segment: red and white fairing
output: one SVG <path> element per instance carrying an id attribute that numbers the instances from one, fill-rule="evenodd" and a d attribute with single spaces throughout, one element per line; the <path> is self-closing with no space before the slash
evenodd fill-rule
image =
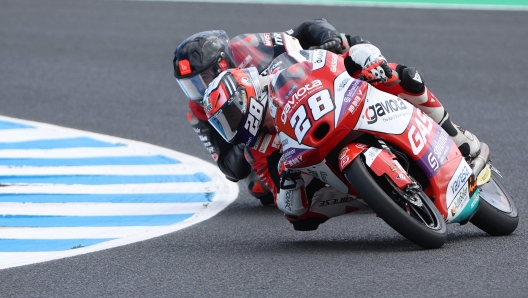
<path id="1" fill-rule="evenodd" d="M 361 133 L 372 134 L 399 148 L 415 161 L 430 181 L 430 186 L 424 191 L 434 199 L 434 203 L 448 222 L 456 220 L 471 200 L 472 193 L 461 193 L 462 188 L 468 189 L 467 184 L 470 177 L 471 170 L 451 139 L 443 129 L 422 112 L 403 99 L 377 89 L 366 82 L 354 79 L 346 71 L 343 61 L 343 57 L 327 51 L 318 50 L 287 53 L 279 56 L 271 65 L 282 63 L 286 69 L 276 72 L 270 93 L 272 100 L 271 109 L 283 148 L 283 160 L 287 168 L 296 168 L 311 174 L 326 183 L 345 193 L 358 195 L 342 174 L 342 170 L 355 158 L 362 153 L 365 157 L 368 165 L 378 175 L 387 174 L 402 190 L 412 182 L 395 157 L 387 151 L 352 142 Z M 299 63 L 291 64 L 292 57 Z"/>

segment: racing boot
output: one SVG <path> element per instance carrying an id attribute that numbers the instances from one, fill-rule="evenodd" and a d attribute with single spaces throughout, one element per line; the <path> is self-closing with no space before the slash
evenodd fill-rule
<path id="1" fill-rule="evenodd" d="M 474 158 L 480 154 L 480 143 L 476 136 L 470 132 L 463 128 L 455 124 L 450 121 L 448 113 L 446 111 L 446 120 L 440 125 L 452 138 L 457 146 L 464 157 Z"/>
<path id="2" fill-rule="evenodd" d="M 423 76 L 415 68 L 402 65 L 397 65 L 394 73 L 400 78 L 399 85 L 402 89 L 398 96 L 405 99 L 426 114 L 443 128 L 452 138 L 465 158 L 475 158 L 480 152 L 480 143 L 476 136 L 465 129 L 452 123 L 447 112 L 440 102 L 428 88 L 424 84 Z M 388 92 L 393 94 L 395 86 L 387 86 Z"/>
<path id="3" fill-rule="evenodd" d="M 248 190 L 250 194 L 256 198 L 260 201 L 262 205 L 270 205 L 274 204 L 274 197 L 272 193 L 260 180 L 253 170 L 249 175 L 249 176 L 245 178 L 244 183 Z"/>

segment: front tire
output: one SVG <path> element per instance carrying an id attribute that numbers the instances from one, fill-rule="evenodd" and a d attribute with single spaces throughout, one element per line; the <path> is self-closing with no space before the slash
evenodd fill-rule
<path id="1" fill-rule="evenodd" d="M 369 171 L 366 167 L 361 157 L 357 157 L 344 171 L 344 175 L 361 197 L 369 206 L 381 218 L 390 226 L 400 234 L 417 245 L 427 249 L 439 248 L 447 241 L 447 227 L 443 217 L 425 193 L 422 190 L 416 191 L 417 199 L 423 203 L 421 207 L 412 206 L 395 191 L 393 185 L 389 182 L 385 176 L 379 177 Z"/>
<path id="2" fill-rule="evenodd" d="M 511 234 L 518 227 L 518 216 L 517 207 L 511 196 L 506 191 L 504 187 L 500 182 L 497 174 L 494 171 L 489 182 L 479 187 L 480 195 L 480 204 L 475 214 L 469 221 L 483 231 L 493 236 L 503 236 Z"/>

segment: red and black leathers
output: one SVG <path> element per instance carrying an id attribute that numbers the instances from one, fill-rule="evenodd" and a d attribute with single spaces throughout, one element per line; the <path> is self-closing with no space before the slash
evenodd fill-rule
<path id="1" fill-rule="evenodd" d="M 220 169 L 230 181 L 237 181 L 245 178 L 251 173 L 251 167 L 245 159 L 241 149 L 234 145 L 227 143 L 208 122 L 203 107 L 189 99 L 189 109 L 188 120 L 204 145 L 217 163 Z M 340 39 L 339 33 L 333 26 L 323 19 L 316 19 L 302 23 L 297 27 L 286 32 L 290 36 L 297 38 L 302 47 L 307 49 L 312 46 L 318 46 L 330 40 Z"/>

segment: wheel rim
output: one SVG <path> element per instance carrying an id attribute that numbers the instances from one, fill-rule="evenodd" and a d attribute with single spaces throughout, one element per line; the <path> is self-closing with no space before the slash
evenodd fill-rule
<path id="1" fill-rule="evenodd" d="M 441 225 L 438 218 L 435 214 L 430 208 L 436 208 L 431 206 L 421 197 L 424 195 L 421 188 L 413 190 L 413 193 L 409 201 L 409 194 L 407 194 L 397 186 L 387 176 L 386 178 L 391 187 L 392 188 L 390 192 L 386 192 L 387 194 L 391 194 L 390 196 L 396 204 L 400 206 L 407 214 L 420 223 L 430 229 L 437 230 L 441 229 Z"/>

